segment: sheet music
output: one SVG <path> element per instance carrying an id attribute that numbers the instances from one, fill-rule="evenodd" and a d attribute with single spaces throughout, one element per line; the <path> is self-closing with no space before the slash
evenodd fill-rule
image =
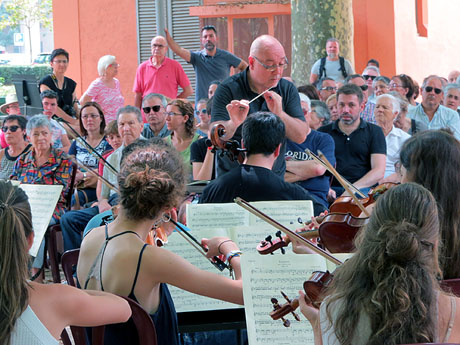
<path id="1" fill-rule="evenodd" d="M 194 237 L 199 240 L 204 237 L 224 236 L 233 239 L 239 246 L 243 253 L 255 251 L 257 244 L 268 235 L 274 235 L 277 230 L 270 225 L 262 221 L 238 205 L 231 203 L 229 204 L 194 204 L 187 205 L 187 223 Z M 278 201 L 276 202 L 258 202 L 252 203 L 268 215 L 272 215 L 276 220 L 290 228 L 294 229 L 301 225 L 296 221 L 300 216 L 308 220 L 313 213 L 312 201 Z M 193 294 L 172 286 L 170 290 L 174 300 L 176 309 L 179 312 L 240 308 L 241 306 Z M 228 270 L 220 272 L 211 264 L 177 233 L 172 233 L 165 248 L 181 256 L 201 269 L 228 276 Z"/>
<path id="2" fill-rule="evenodd" d="M 241 261 L 243 276 L 243 287 L 246 319 L 249 343 L 251 345 L 275 344 L 280 345 L 314 345 L 313 331 L 310 324 L 297 308 L 296 312 L 301 319 L 300 323 L 295 320 L 291 313 L 285 316 L 291 323 L 290 327 L 284 327 L 282 320 L 272 320 L 269 314 L 273 309 L 271 300 L 274 296 L 282 306 L 286 301 L 279 292 L 283 291 L 291 299 L 298 297 L 298 291 L 303 289 L 303 282 L 309 278 L 314 270 L 327 270 L 326 260 L 317 254 L 297 255 L 290 251 L 283 255 L 261 255 L 253 253 L 246 254 L 241 257 Z"/>
<path id="3" fill-rule="evenodd" d="M 61 185 L 51 185 L 29 184 L 20 184 L 19 187 L 25 191 L 28 197 L 31 208 L 33 229 L 34 229 L 34 238 L 33 245 L 29 251 L 29 255 L 36 256 L 45 233 L 52 217 L 55 208 L 60 196 L 63 186 Z"/>

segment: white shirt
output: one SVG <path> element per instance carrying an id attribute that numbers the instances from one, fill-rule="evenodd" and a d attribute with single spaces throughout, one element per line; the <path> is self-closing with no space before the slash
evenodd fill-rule
<path id="1" fill-rule="evenodd" d="M 389 134 L 385 138 L 387 148 L 385 173 L 384 177 L 386 177 L 394 173 L 395 173 L 395 169 L 394 164 L 399 160 L 399 156 L 401 148 L 403 144 L 410 136 L 409 134 L 400 129 L 393 126 L 393 127 Z"/>

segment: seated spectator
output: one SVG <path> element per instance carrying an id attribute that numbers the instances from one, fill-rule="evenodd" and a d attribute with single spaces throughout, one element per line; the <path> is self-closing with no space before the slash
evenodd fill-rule
<path id="1" fill-rule="evenodd" d="M 379 68 L 379 64 L 378 60 L 371 58 L 373 59 L 368 60 L 367 64 L 365 65 L 368 66 L 374 66 L 378 68 Z"/>
<path id="2" fill-rule="evenodd" d="M 239 257 L 241 253 L 235 243 L 224 237 L 215 237 L 211 239 L 202 239 L 203 244 L 208 247 L 207 257 L 212 257 L 220 253 L 226 255 L 235 272 L 236 280 L 199 269 L 179 256 L 165 249 L 144 243 L 149 233 L 160 226 L 169 233 L 176 227 L 168 219 L 177 220 L 175 207 L 183 196 L 186 178 L 186 168 L 180 156 L 175 149 L 160 140 L 156 139 L 152 141 L 138 140 L 124 149 L 118 178 L 120 191 L 120 205 L 117 219 L 104 227 L 95 228 L 88 232 L 82 242 L 77 270 L 78 282 L 85 288 L 104 290 L 130 297 L 136 301 L 150 314 L 156 329 L 157 341 L 159 345 L 178 345 L 178 323 L 173 301 L 166 285 L 170 284 L 193 293 L 224 300 L 231 303 L 243 304 L 242 284 Z M 107 344 L 137 344 L 137 329 L 129 321 L 127 325 L 107 325 L 104 338 Z"/>
<path id="3" fill-rule="evenodd" d="M 339 114 L 337 108 L 337 98 L 335 94 L 330 96 L 329 96 L 326 102 L 327 105 L 331 115 L 330 120 L 332 122 L 336 121 L 339 117 Z"/>
<path id="4" fill-rule="evenodd" d="M 297 87 L 298 92 L 301 93 L 305 94 L 311 100 L 320 100 L 320 96 L 317 89 L 314 85 L 308 84 L 309 85 L 305 85 Z"/>
<path id="5" fill-rule="evenodd" d="M 58 97 L 57 93 L 51 90 L 46 90 L 40 93 L 40 97 L 42 102 L 43 110 L 43 115 L 47 116 L 50 122 L 52 131 L 52 141 L 53 147 L 57 149 L 61 149 L 67 153 L 70 148 L 70 142 L 67 136 L 66 132 L 60 124 L 56 120 L 52 119 L 53 115 L 56 115 L 58 108 Z"/>
<path id="6" fill-rule="evenodd" d="M 208 99 L 211 99 L 214 95 L 215 91 L 219 85 L 221 81 L 215 80 L 211 82 L 208 89 Z"/>
<path id="7" fill-rule="evenodd" d="M 400 111 L 398 99 L 388 94 L 377 96 L 376 103 L 376 107 L 374 111 L 374 115 L 377 122 L 377 125 L 381 127 L 386 140 L 386 167 L 383 182 L 393 182 L 397 183 L 400 182 L 400 175 L 396 173 L 395 163 L 399 161 L 399 154 L 403 144 L 410 136 L 409 134 L 394 126 L 394 121 Z"/>
<path id="8" fill-rule="evenodd" d="M 3 121 L 2 132 L 5 136 L 5 139 L 8 146 L 4 149 L 0 150 L 0 179 L 8 180 L 12 173 L 15 162 L 20 155 L 30 151 L 31 145 L 26 139 L 26 127 L 27 121 L 25 117 L 18 115 L 10 115 Z"/>
<path id="9" fill-rule="evenodd" d="M 119 108 L 123 107 L 124 103 L 124 98 L 121 92 L 120 83 L 115 77 L 118 73 L 118 69 L 119 65 L 116 60 L 115 56 L 109 55 L 105 55 L 99 59 L 97 67 L 98 73 L 100 77 L 93 81 L 80 99 L 80 104 L 84 105 L 87 102 L 92 101 L 99 104 L 105 117 L 105 121 L 108 122 L 112 120 L 116 120 L 116 115 Z"/>
<path id="10" fill-rule="evenodd" d="M 50 185 L 61 184 L 63 188 L 52 217 L 50 225 L 58 224 L 61 217 L 65 211 L 66 196 L 69 192 L 69 186 L 72 163 L 62 150 L 56 149 L 52 146 L 52 141 L 51 124 L 47 117 L 43 115 L 34 115 L 28 122 L 26 128 L 28 139 L 32 145 L 32 149 L 18 158 L 14 166 L 12 174 L 10 178 L 14 180 L 18 180 L 23 183 L 34 184 L 46 184 Z M 43 266 L 44 252 L 44 241 L 42 241 L 39 251 L 32 265 L 34 274 Z"/>
<path id="11" fill-rule="evenodd" d="M 368 101 L 369 89 L 367 83 L 361 75 L 357 74 L 353 74 L 348 76 L 345 80 L 346 84 L 354 84 L 358 86 L 361 90 L 363 95 L 364 109 L 360 112 L 360 117 L 367 122 L 374 124 L 376 123 L 374 116 L 375 103 Z"/>
<path id="12" fill-rule="evenodd" d="M 406 116 L 408 111 L 409 103 L 406 98 L 402 96 L 396 91 L 391 91 L 388 93 L 394 97 L 398 100 L 400 108 L 400 112 L 399 113 L 394 121 L 394 126 L 402 130 L 410 135 L 413 135 L 418 132 L 423 131 L 428 129 L 428 126 L 424 123 L 418 120 L 410 119 Z"/>
<path id="13" fill-rule="evenodd" d="M 192 167 L 193 180 L 210 180 L 214 179 L 215 175 L 215 154 L 213 151 L 211 146 L 207 146 L 211 143 L 210 139 L 206 136 L 195 141 L 191 143 L 190 150 L 190 160 Z M 208 114 L 210 120 L 210 116 L 212 108 L 212 98 L 206 102 L 206 114 Z"/>
<path id="14" fill-rule="evenodd" d="M 14 93 L 15 94 L 7 94 L 5 103 L 0 106 L 0 112 L 9 115 L 21 115 L 21 113 L 17 97 L 18 96 Z M 3 132 L 0 132 L 0 144 L 1 148 L 3 148 L 7 147 L 6 141 L 5 140 L 5 136 Z"/>
<path id="15" fill-rule="evenodd" d="M 452 70 L 448 75 L 448 83 L 457 83 L 457 79 L 460 75 L 460 71 L 456 70 Z"/>
<path id="16" fill-rule="evenodd" d="M 362 76 L 368 86 L 368 101 L 375 103 L 375 97 L 376 97 L 374 88 L 373 87 L 373 82 L 379 75 L 380 77 L 380 71 L 378 67 L 372 66 L 366 66 L 366 67 L 363 71 Z"/>
<path id="17" fill-rule="evenodd" d="M 211 115 L 212 114 L 207 112 L 207 104 L 209 100 L 210 99 L 204 98 L 199 100 L 196 106 L 196 116 L 198 117 L 199 121 L 199 122 L 196 127 L 197 133 L 202 137 L 208 137 L 208 133 L 210 129 Z"/>
<path id="18" fill-rule="evenodd" d="M 318 89 L 320 98 L 321 101 L 325 102 L 330 96 L 335 94 L 338 88 L 337 89 L 337 84 L 333 78 L 325 77 L 320 80 L 318 85 Z"/>
<path id="19" fill-rule="evenodd" d="M 166 119 L 167 127 L 172 133 L 166 138 L 166 142 L 172 145 L 180 153 L 183 158 L 184 162 L 187 166 L 190 164 L 190 145 L 195 141 L 199 139 L 199 135 L 195 132 L 194 111 L 192 105 L 188 102 L 179 99 L 175 99 L 168 104 L 166 110 Z"/>
<path id="20" fill-rule="evenodd" d="M 385 94 L 389 92 L 389 87 L 390 79 L 384 76 L 379 76 L 375 78 L 373 82 L 373 87 L 376 98 L 377 97 L 383 94 Z"/>
<path id="21" fill-rule="evenodd" d="M 414 83 L 411 77 L 407 75 L 403 74 L 401 74 L 392 77 L 389 85 L 390 91 L 396 91 L 402 96 L 406 98 L 410 105 L 409 110 L 412 108 L 412 97 L 414 93 L 415 89 Z"/>
<path id="22" fill-rule="evenodd" d="M 443 105 L 459 113 L 460 116 L 460 113 L 459 107 L 460 105 L 460 85 L 456 84 L 448 84 L 444 89 L 444 98 Z"/>
<path id="23" fill-rule="evenodd" d="M 144 125 L 142 136 L 147 139 L 155 137 L 165 138 L 171 134 L 171 131 L 167 129 L 166 120 L 166 107 L 168 103 L 167 99 L 164 95 L 156 93 L 151 93 L 142 98 L 142 109 L 145 115 L 147 121 Z"/>
<path id="24" fill-rule="evenodd" d="M 96 326 L 127 321 L 131 314 L 129 304 L 119 296 L 97 291 L 85 291 L 62 284 L 38 284 L 29 280 L 28 268 L 29 260 L 28 252 L 33 242 L 34 234 L 32 226 L 32 217 L 31 210 L 26 193 L 21 189 L 5 181 L 0 181 L 0 250 L 2 254 L 0 258 L 0 283 L 2 287 L 0 291 L 0 299 L 2 304 L 0 314 L 0 343 L 12 345 L 37 344 L 58 345 L 62 331 L 69 325 L 78 326 Z"/>
<path id="25" fill-rule="evenodd" d="M 459 113 L 440 104 L 443 99 L 443 82 L 440 77 L 433 75 L 426 78 L 425 79 L 422 85 L 422 102 L 408 111 L 408 117 L 425 123 L 428 127 L 428 129 L 434 129 L 449 128 L 457 139 L 460 139 L 460 122 Z"/>
<path id="26" fill-rule="evenodd" d="M 247 201 L 294 200 L 313 200 L 314 214 L 317 215 L 327 208 L 314 196 L 298 185 L 285 182 L 282 178 L 278 176 L 271 170 L 277 157 L 279 156 L 281 144 L 285 139 L 285 125 L 279 117 L 270 112 L 256 112 L 247 117 L 242 126 L 242 145 L 246 150 L 246 158 L 242 164 L 210 182 L 204 191 L 198 203 L 225 203 L 232 202 L 236 197 L 240 197 Z M 246 111 L 249 111 L 249 105 L 242 103 L 245 107 Z"/>
<path id="27" fill-rule="evenodd" d="M 100 155 L 111 148 L 104 135 L 105 123 L 105 118 L 102 109 L 98 103 L 94 102 L 86 102 L 80 110 L 79 124 L 83 139 Z M 76 208 L 84 205 L 97 199 L 96 194 L 96 187 L 98 179 L 92 174 L 85 169 L 80 168 L 77 173 L 75 180 L 77 184 L 78 197 L 79 203 Z M 100 158 L 93 152 L 88 149 L 86 144 L 82 140 L 78 138 L 72 144 L 69 150 L 69 155 L 76 158 L 77 162 L 96 172 Z M 72 206 L 76 202 L 74 196 L 72 200 Z"/>
<path id="28" fill-rule="evenodd" d="M 330 123 L 330 114 L 329 110 L 327 106 L 324 102 L 316 100 L 311 100 L 311 110 L 309 114 L 309 118 L 307 121 L 311 129 L 316 130 L 321 126 L 326 125 Z"/>

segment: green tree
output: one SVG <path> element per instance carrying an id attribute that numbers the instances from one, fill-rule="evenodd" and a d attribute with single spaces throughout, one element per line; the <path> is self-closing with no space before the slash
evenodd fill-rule
<path id="1" fill-rule="evenodd" d="M 354 34 L 353 25 L 352 0 L 291 0 L 292 44 L 292 55 L 293 59 L 292 70 L 292 75 L 293 79 L 305 84 L 309 82 L 310 73 L 314 62 L 325 55 L 325 47 L 327 39 L 331 37 L 337 38 L 340 43 L 340 55 L 348 59 L 354 65 L 353 34 Z"/>
<path id="2" fill-rule="evenodd" d="M 31 27 L 37 23 L 41 23 L 42 27 L 51 28 L 52 26 L 52 0 L 10 0 L 4 4 L 7 15 L 5 15 L 0 18 L 0 31 L 7 27 L 14 28 L 18 27 L 20 25 L 24 25 L 28 32 L 30 59 L 32 59 Z"/>

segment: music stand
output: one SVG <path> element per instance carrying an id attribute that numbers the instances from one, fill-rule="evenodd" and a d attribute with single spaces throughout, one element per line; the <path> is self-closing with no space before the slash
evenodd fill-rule
<path id="1" fill-rule="evenodd" d="M 38 86 L 38 81 L 34 75 L 12 75 L 12 81 L 15 87 L 16 93 L 21 111 L 22 114 L 26 116 L 31 116 L 43 113 L 42 103 L 40 97 Z"/>

